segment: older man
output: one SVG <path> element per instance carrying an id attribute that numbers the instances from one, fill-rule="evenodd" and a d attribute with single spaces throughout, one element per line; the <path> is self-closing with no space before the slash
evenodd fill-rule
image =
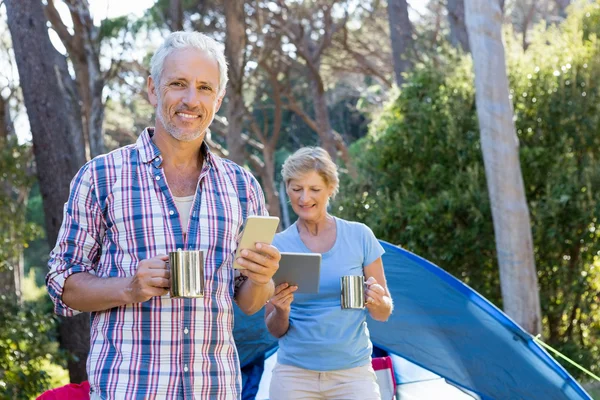
<path id="1" fill-rule="evenodd" d="M 69 316 L 81 311 L 91 312 L 91 348 L 87 363 L 92 399 L 140 399 L 144 398 L 227 399 L 239 398 L 241 382 L 237 354 L 233 337 L 233 300 L 247 313 L 257 312 L 273 294 L 272 276 L 278 268 L 279 252 L 271 245 L 257 244 L 256 251 L 244 250 L 240 264 L 248 268 L 236 279 L 232 265 L 241 225 L 248 215 L 266 214 L 263 194 L 255 178 L 239 166 L 212 154 L 204 142 L 206 132 L 222 102 L 227 81 L 226 61 L 218 43 L 199 33 L 176 32 L 171 34 L 153 56 L 147 85 L 150 101 L 156 109 L 155 128 L 145 128 L 136 143 L 96 158 L 85 165 L 74 178 L 69 199 L 65 206 L 63 224 L 49 263 L 47 286 L 57 314 Z M 166 264 L 168 253 L 177 249 L 203 250 L 205 261 L 205 296 L 199 299 L 169 298 L 168 293 L 170 275 Z"/>

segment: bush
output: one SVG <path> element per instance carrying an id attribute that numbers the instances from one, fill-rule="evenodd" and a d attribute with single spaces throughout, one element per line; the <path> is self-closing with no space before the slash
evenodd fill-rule
<path id="1" fill-rule="evenodd" d="M 51 378 L 45 369 L 49 362 L 58 363 L 64 363 L 64 358 L 58 350 L 58 344 L 55 337 L 56 331 L 56 321 L 52 314 L 51 306 L 45 297 L 39 301 L 31 302 L 24 302 L 21 306 L 13 298 L 4 295 L 0 297 L 0 318 L 3 322 L 0 326 L 0 400 L 27 399 L 32 398 L 50 387 Z"/>
<path id="2" fill-rule="evenodd" d="M 46 371 L 51 362 L 64 363 L 64 358 L 58 350 L 56 339 L 56 322 L 52 314 L 52 305 L 46 294 L 40 300 L 19 302 L 14 286 L 14 270 L 18 266 L 23 250 L 41 231 L 38 225 L 26 221 L 25 212 L 25 198 L 33 179 L 27 167 L 30 161 L 31 149 L 26 145 L 18 145 L 15 138 L 0 140 L 0 188 L 0 226 L 0 282 L 2 289 L 0 296 L 0 360 L 0 400 L 27 399 L 32 398 L 50 387 L 52 379 Z"/>
<path id="3" fill-rule="evenodd" d="M 506 47 L 510 86 L 521 150 L 521 163 L 532 224 L 536 265 L 539 279 L 545 338 L 548 343 L 596 373 L 600 370 L 600 316 L 598 310 L 600 287 L 600 232 L 597 225 L 600 212 L 600 101 L 600 46 L 588 20 L 600 19 L 600 6 L 595 4 L 574 6 L 568 19 L 559 27 L 538 27 L 525 53 L 508 33 Z M 493 228 L 476 117 L 472 69 L 469 58 L 447 52 L 438 63 L 421 66 L 408 78 L 407 83 L 372 125 L 369 136 L 353 146 L 353 153 L 362 176 L 355 182 L 344 181 L 337 206 L 341 216 L 363 221 L 371 226 L 378 237 L 400 245 L 429 259 L 464 281 L 501 307 L 501 298 Z M 581 376 L 579 370 L 567 366 L 575 376 Z"/>

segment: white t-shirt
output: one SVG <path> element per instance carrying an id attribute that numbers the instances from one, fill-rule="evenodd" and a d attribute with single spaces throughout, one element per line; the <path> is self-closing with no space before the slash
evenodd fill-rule
<path id="1" fill-rule="evenodd" d="M 190 211 L 193 204 L 194 194 L 190 196 L 180 197 L 173 197 L 181 219 L 181 224 L 183 231 L 185 235 L 187 234 Z"/>

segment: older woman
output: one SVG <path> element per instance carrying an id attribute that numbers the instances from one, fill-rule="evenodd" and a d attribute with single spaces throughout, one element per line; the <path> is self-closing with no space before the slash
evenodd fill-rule
<path id="1" fill-rule="evenodd" d="M 307 147 L 299 150 L 285 161 L 282 172 L 290 202 L 299 219 L 292 226 L 277 235 L 273 243 L 280 251 L 291 252 L 322 253 L 322 261 L 319 294 L 294 294 L 297 288 L 283 283 L 277 287 L 273 298 L 267 303 L 265 318 L 269 332 L 279 339 L 278 361 L 273 371 L 269 397 L 274 400 L 289 399 L 380 399 L 379 390 L 371 363 L 372 346 L 366 324 L 367 311 L 375 320 L 386 321 L 392 312 L 393 304 L 386 283 L 381 256 L 384 252 L 371 230 L 364 224 L 343 220 L 327 213 L 328 200 L 337 194 L 339 181 L 336 166 L 323 148 Z M 366 309 L 341 309 L 340 298 L 340 278 L 346 275 L 364 275 L 367 285 L 365 295 Z"/>

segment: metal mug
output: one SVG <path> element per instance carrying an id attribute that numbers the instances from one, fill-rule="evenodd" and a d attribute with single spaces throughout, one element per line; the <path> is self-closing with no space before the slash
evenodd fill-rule
<path id="1" fill-rule="evenodd" d="M 169 253 L 170 275 L 170 298 L 200 298 L 204 297 L 204 267 L 203 252 L 200 250 L 180 250 Z"/>
<path id="2" fill-rule="evenodd" d="M 341 277 L 341 309 L 365 309 L 365 285 L 364 276 L 349 275 Z"/>

